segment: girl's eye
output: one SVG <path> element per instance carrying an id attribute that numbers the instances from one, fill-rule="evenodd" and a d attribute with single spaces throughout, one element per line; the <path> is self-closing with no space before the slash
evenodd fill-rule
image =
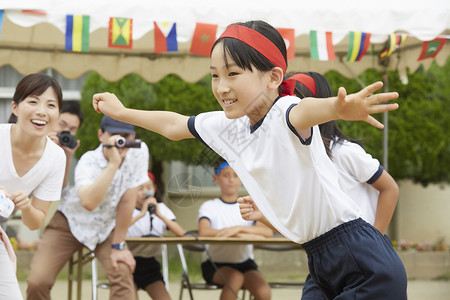
<path id="1" fill-rule="evenodd" d="M 218 75 L 214 74 L 212 74 L 212 78 L 218 78 Z"/>
<path id="2" fill-rule="evenodd" d="M 54 104 L 49 104 L 48 106 L 52 108 L 56 108 L 56 105 Z"/>
<path id="3" fill-rule="evenodd" d="M 236 72 L 231 72 L 230 71 L 229 76 L 235 76 L 239 74 Z"/>

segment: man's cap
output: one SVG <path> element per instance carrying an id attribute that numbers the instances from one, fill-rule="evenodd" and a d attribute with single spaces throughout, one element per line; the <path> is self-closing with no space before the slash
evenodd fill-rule
<path id="1" fill-rule="evenodd" d="M 101 129 L 110 133 L 118 133 L 135 134 L 134 126 L 130 124 L 119 121 L 105 115 L 102 119 L 101 122 Z"/>

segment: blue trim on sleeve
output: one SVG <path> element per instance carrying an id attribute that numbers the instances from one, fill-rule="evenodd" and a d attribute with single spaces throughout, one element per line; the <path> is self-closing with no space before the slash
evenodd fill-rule
<path id="1" fill-rule="evenodd" d="M 208 217 L 204 216 L 202 218 L 201 216 L 198 220 L 198 223 L 201 219 L 205 219 L 211 222 L 211 221 Z"/>
<path id="2" fill-rule="evenodd" d="M 292 104 L 286 111 L 286 121 L 288 126 L 293 133 L 299 138 L 300 142 L 304 145 L 310 145 L 312 141 L 313 133 L 313 129 L 311 126 L 311 133 L 310 137 L 306 139 L 306 141 L 302 138 L 294 127 L 291 123 L 289 119 L 289 115 L 290 111 L 293 107 L 297 105 L 298 104 Z"/>
<path id="3" fill-rule="evenodd" d="M 372 184 L 378 180 L 378 179 L 381 175 L 384 169 L 383 166 L 380 165 L 378 169 L 374 175 L 367 181 L 368 184 Z"/>
<path id="4" fill-rule="evenodd" d="M 195 128 L 195 116 L 191 116 L 188 120 L 188 128 L 191 133 L 195 138 L 201 142 L 207 147 L 212 150 L 203 140 L 198 133 Z"/>

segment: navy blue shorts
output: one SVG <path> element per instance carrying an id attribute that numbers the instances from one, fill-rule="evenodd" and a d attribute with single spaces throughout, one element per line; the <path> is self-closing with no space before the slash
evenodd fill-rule
<path id="1" fill-rule="evenodd" d="M 403 263 L 394 249 L 388 237 L 380 233 L 376 228 L 359 218 L 355 220 L 342 224 L 326 233 L 302 245 L 308 255 L 308 263 L 311 276 L 326 298 L 331 299 L 368 299 L 399 300 L 407 299 L 407 277 Z"/>
<path id="2" fill-rule="evenodd" d="M 160 269 L 161 269 L 160 263 L 153 257 L 148 258 L 146 257 L 135 257 L 136 262 L 136 266 L 135 271 L 133 274 L 134 281 L 139 289 L 144 289 L 149 285 L 155 282 L 160 281 L 164 282 Z"/>
<path id="3" fill-rule="evenodd" d="M 206 261 L 201 264 L 202 274 L 205 281 L 209 284 L 213 284 L 212 280 L 214 275 L 216 271 L 222 267 L 226 267 L 224 266 L 230 267 L 239 271 L 242 273 L 253 270 L 257 270 L 257 266 L 255 262 L 251 259 L 249 259 L 241 263 L 214 263 L 216 267 L 214 267 L 213 263 L 209 260 Z"/>
<path id="4" fill-rule="evenodd" d="M 305 281 L 302 291 L 302 295 L 301 300 L 325 300 L 327 299 L 323 294 L 322 292 L 312 278 L 310 274 L 309 273 Z"/>

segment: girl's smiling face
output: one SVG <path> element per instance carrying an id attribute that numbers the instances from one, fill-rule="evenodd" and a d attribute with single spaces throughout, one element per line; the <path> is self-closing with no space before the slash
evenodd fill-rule
<path id="1" fill-rule="evenodd" d="M 59 107 L 56 93 L 52 87 L 48 87 L 42 95 L 30 95 L 21 101 L 18 106 L 15 102 L 12 102 L 12 111 L 17 117 L 17 124 L 25 131 L 31 134 L 35 134 L 42 137 L 54 129 L 53 128 L 59 117 Z"/>
<path id="2" fill-rule="evenodd" d="M 227 117 L 233 119 L 247 115 L 250 119 L 252 125 L 264 117 L 278 95 L 278 90 L 271 88 L 271 71 L 266 72 L 262 72 L 254 68 L 250 70 L 243 69 L 236 65 L 230 55 L 225 53 L 226 59 L 225 61 L 224 50 L 222 43 L 218 43 L 214 48 L 211 55 L 211 61 L 210 70 L 212 77 L 212 90 L 217 100 L 222 107 Z"/>

